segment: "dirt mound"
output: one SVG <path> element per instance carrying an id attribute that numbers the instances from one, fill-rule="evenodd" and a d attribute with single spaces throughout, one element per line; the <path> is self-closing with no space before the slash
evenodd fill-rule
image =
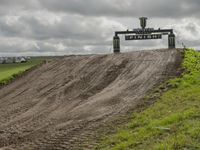
<path id="1" fill-rule="evenodd" d="M 126 113 L 127 111 L 136 107 L 140 100 L 151 88 L 177 73 L 177 69 L 180 65 L 181 61 L 181 51 L 175 50 L 160 50 L 133 52 L 129 53 L 105 55 L 75 56 L 71 56 L 45 64 L 0 90 L 0 148 L 5 149 L 65 149 L 85 149 L 88 145 L 84 142 L 101 123 L 104 123 L 120 114 Z"/>

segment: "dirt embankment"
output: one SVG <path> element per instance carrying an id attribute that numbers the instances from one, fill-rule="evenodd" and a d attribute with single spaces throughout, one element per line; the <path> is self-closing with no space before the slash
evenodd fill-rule
<path id="1" fill-rule="evenodd" d="M 126 53 L 121 54 L 81 56 L 73 56 L 67 57 L 45 64 L 0 90 L 0 148 L 5 149 L 87 149 L 91 149 L 92 145 L 88 145 L 86 142 L 89 136 L 96 136 L 92 134 L 96 128 L 119 115 L 125 114 L 128 110 L 136 108 L 141 99 L 151 88 L 172 76 L 176 75 L 182 59 L 180 50 L 155 50 L 151 51 L 145 51 Z"/>

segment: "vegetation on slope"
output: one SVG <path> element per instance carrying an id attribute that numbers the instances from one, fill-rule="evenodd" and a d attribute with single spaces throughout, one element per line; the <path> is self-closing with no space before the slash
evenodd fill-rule
<path id="1" fill-rule="evenodd" d="M 8 83 L 14 79 L 22 74 L 22 73 L 31 68 L 42 63 L 44 61 L 40 58 L 32 58 L 31 60 L 25 63 L 20 63 L 4 64 L 0 64 L 0 85 L 3 85 Z"/>
<path id="2" fill-rule="evenodd" d="M 147 150 L 151 149 L 154 150 L 170 150 L 185 149 L 189 149 L 193 150 L 200 149 L 200 53 L 195 51 L 191 49 L 186 49 L 184 56 L 185 56 L 183 64 L 182 64 L 185 71 L 182 77 L 174 79 L 168 81 L 167 86 L 172 87 L 168 91 L 162 94 L 158 101 L 147 109 L 142 112 L 134 113 L 132 119 L 124 129 L 120 129 L 115 134 L 105 138 L 101 144 L 97 149 L 112 150 L 122 150 L 133 149 L 140 150 L 138 149 Z"/>

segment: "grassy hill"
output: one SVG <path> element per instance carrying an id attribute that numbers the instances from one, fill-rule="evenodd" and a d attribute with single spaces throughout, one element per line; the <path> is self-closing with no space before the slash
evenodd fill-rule
<path id="1" fill-rule="evenodd" d="M 133 112 L 132 119 L 123 129 L 119 129 L 114 135 L 110 135 L 104 138 L 103 142 L 101 144 L 97 149 L 110 150 L 127 150 L 131 149 L 140 150 L 171 150 L 188 149 L 193 150 L 200 149 L 200 53 L 195 51 L 191 49 L 186 49 L 184 56 L 185 56 L 184 61 L 182 65 L 185 70 L 182 77 L 177 78 L 169 81 L 164 85 L 170 88 L 167 92 L 163 93 L 159 100 L 147 109 L 142 112 L 134 113 Z M 161 92 L 158 89 L 157 92 Z"/>

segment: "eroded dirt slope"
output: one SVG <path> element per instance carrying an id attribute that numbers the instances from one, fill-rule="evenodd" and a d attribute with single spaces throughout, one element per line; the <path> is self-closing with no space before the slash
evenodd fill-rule
<path id="1" fill-rule="evenodd" d="M 181 62 L 181 54 L 180 50 L 154 50 L 152 51 L 145 51 L 126 53 L 114 55 L 71 56 L 45 64 L 0 90 L 0 148 L 5 149 L 93 149 L 88 144 L 84 142 L 100 124 L 106 122 L 120 114 L 126 113 L 129 110 L 135 108 L 142 97 L 154 86 L 177 73 L 177 69 Z"/>

